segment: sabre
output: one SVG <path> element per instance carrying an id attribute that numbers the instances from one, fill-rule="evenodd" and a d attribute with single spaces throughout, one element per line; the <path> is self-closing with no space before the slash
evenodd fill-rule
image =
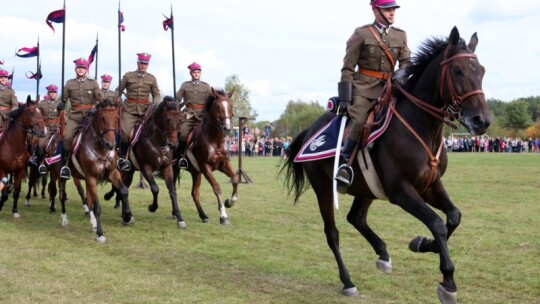
<path id="1" fill-rule="evenodd" d="M 338 171 L 341 148 L 343 136 L 344 131 L 347 120 L 347 116 L 343 115 L 345 116 L 341 116 L 341 119 L 339 131 L 338 135 L 334 161 L 333 176 L 336 176 Z M 337 182 L 334 178 L 333 181 L 333 199 L 336 210 L 339 210 L 339 206 L 337 188 Z"/>

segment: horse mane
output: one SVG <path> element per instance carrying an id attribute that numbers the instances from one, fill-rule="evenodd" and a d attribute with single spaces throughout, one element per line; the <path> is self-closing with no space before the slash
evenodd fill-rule
<path id="1" fill-rule="evenodd" d="M 213 94 L 210 94 L 206 100 L 205 103 L 205 114 L 207 114 L 210 112 L 212 105 L 216 98 Z M 221 88 L 217 88 L 219 89 L 214 89 L 216 95 L 221 95 L 225 96 L 226 94 L 225 90 Z"/>
<path id="2" fill-rule="evenodd" d="M 117 102 L 113 99 L 107 98 L 106 97 L 103 101 L 97 104 L 97 108 L 102 107 L 113 106 L 117 106 Z"/>
<path id="3" fill-rule="evenodd" d="M 12 128 L 17 117 L 24 111 L 26 107 L 26 103 L 24 104 L 19 104 L 19 108 L 14 110 L 9 113 L 9 120 L 8 129 Z"/>

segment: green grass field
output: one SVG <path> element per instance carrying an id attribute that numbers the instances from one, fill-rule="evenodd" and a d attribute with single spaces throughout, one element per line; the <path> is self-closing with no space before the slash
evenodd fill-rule
<path id="1" fill-rule="evenodd" d="M 333 256 L 326 243 L 322 223 L 313 192 L 307 191 L 296 205 L 287 196 L 281 179 L 277 177 L 279 158 L 243 158 L 243 168 L 255 182 L 239 185 L 239 202 L 228 210 L 231 226 L 221 226 L 215 197 L 205 180 L 202 190 L 203 206 L 211 221 L 205 224 L 200 221 L 190 196 L 191 178 L 185 175 L 178 193 L 180 208 L 188 227 L 180 231 L 171 216 L 171 206 L 166 189 L 161 181 L 160 207 L 156 213 L 148 213 L 147 207 L 151 200 L 151 191 L 131 188 L 129 199 L 137 223 L 129 226 L 121 225 L 120 210 L 112 208 L 113 203 L 102 201 L 103 214 L 102 222 L 107 244 L 97 243 L 73 186 L 69 182 L 68 227 L 61 227 L 60 212 L 48 213 L 48 200 L 34 198 L 32 207 L 24 207 L 24 198 L 19 205 L 20 219 L 11 217 L 11 198 L 0 213 L 0 303 L 437 303 L 436 287 L 442 277 L 438 268 L 438 255 L 413 253 L 408 250 L 408 242 L 417 235 L 428 235 L 428 230 L 418 221 L 397 207 L 380 200 L 371 207 L 369 220 L 372 227 L 386 242 L 394 265 L 394 272 L 387 276 L 375 269 L 376 256 L 370 246 L 345 219 L 353 198 L 341 195 L 336 218 L 341 237 L 341 251 L 352 278 L 361 293 L 359 299 L 340 296 L 341 285 Z M 443 179 L 449 193 L 462 212 L 462 222 L 449 242 L 450 253 L 456 266 L 455 276 L 459 303 L 540 303 L 540 155 L 450 153 L 449 169 Z M 231 186 L 223 174 L 216 173 L 226 198 L 231 192 Z M 99 187 L 100 197 L 109 189 L 109 184 Z"/>

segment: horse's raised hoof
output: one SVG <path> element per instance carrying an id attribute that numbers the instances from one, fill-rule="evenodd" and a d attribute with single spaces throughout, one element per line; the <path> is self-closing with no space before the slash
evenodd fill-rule
<path id="1" fill-rule="evenodd" d="M 152 204 L 148 206 L 148 211 L 153 213 L 157 211 L 156 210 L 158 209 L 158 206 L 153 204 Z"/>
<path id="2" fill-rule="evenodd" d="M 114 191 L 111 191 L 107 193 L 104 196 L 104 200 L 108 201 L 113 197 L 114 193 Z"/>
<path id="3" fill-rule="evenodd" d="M 389 261 L 385 261 L 381 259 L 377 259 L 376 264 L 376 268 L 382 272 L 386 274 L 388 274 L 392 273 L 392 261 L 390 258 Z"/>
<path id="4" fill-rule="evenodd" d="M 118 202 L 114 205 L 114 209 L 117 209 L 121 207 L 120 203 Z"/>
<path id="5" fill-rule="evenodd" d="M 17 212 L 15 212 L 12 214 L 13 218 L 20 218 L 20 214 Z"/>
<path id="6" fill-rule="evenodd" d="M 61 222 L 62 227 L 67 227 L 69 223 L 68 221 L 67 214 L 62 214 L 61 216 L 62 220 L 62 224 Z"/>
<path id="7" fill-rule="evenodd" d="M 103 236 L 99 236 L 96 240 L 98 243 L 103 244 L 106 242 L 106 237 L 102 235 Z"/>
<path id="8" fill-rule="evenodd" d="M 438 297 L 441 303 L 446 304 L 453 304 L 457 303 L 457 292 L 450 292 L 445 289 L 440 283 L 438 286 L 437 294 L 438 292 Z"/>
<path id="9" fill-rule="evenodd" d="M 416 236 L 409 244 L 409 249 L 414 252 L 420 252 L 420 247 L 422 243 L 426 238 L 427 241 L 427 238 L 423 236 Z"/>
<path id="10" fill-rule="evenodd" d="M 203 218 L 202 221 L 204 223 L 209 223 L 210 221 L 210 219 L 208 218 Z"/>
<path id="11" fill-rule="evenodd" d="M 221 217 L 220 220 L 220 224 L 223 225 L 230 225 L 230 221 L 229 218 L 225 217 Z"/>
<path id="12" fill-rule="evenodd" d="M 349 288 L 344 288 L 341 293 L 342 293 L 342 295 L 349 297 L 358 297 L 359 295 L 358 289 L 356 287 L 353 287 Z"/>
<path id="13" fill-rule="evenodd" d="M 51 204 L 49 207 L 50 214 L 51 213 L 55 213 L 56 211 L 56 210 L 55 206 Z"/>
<path id="14" fill-rule="evenodd" d="M 31 205 L 31 204 L 30 200 L 26 200 L 25 204 L 23 204 L 27 207 L 30 207 Z"/>
<path id="15" fill-rule="evenodd" d="M 128 225 L 136 223 L 135 222 L 135 221 L 134 217 L 130 214 L 128 215 L 126 215 L 122 217 L 122 222 L 124 225 Z"/>
<path id="16" fill-rule="evenodd" d="M 186 222 L 184 221 L 179 221 L 178 223 L 177 221 L 178 228 L 182 229 L 187 227 L 186 224 Z"/>
<path id="17" fill-rule="evenodd" d="M 234 206 L 235 205 L 235 201 L 229 200 L 231 199 L 226 199 L 224 203 L 224 204 L 226 208 L 230 208 Z"/>

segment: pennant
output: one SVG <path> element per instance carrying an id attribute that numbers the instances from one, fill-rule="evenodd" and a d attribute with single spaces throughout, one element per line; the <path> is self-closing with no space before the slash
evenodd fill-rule
<path id="1" fill-rule="evenodd" d="M 39 55 L 39 48 L 38 46 L 30 48 L 24 47 L 18 50 L 15 55 L 22 58 L 26 58 L 35 57 Z M 21 54 L 18 53 L 22 51 L 27 53 Z"/>
<path id="2" fill-rule="evenodd" d="M 47 17 L 46 22 L 49 27 L 55 32 L 55 30 L 52 24 L 53 22 L 56 23 L 64 23 L 65 19 L 65 10 L 63 9 L 59 10 L 57 10 L 50 13 Z"/>
<path id="3" fill-rule="evenodd" d="M 121 30 L 121 31 L 125 31 L 125 25 L 123 25 L 124 19 L 123 12 L 119 11 L 118 11 L 118 25 Z"/>
<path id="4" fill-rule="evenodd" d="M 35 79 L 37 80 L 42 78 L 42 75 L 40 70 L 39 70 L 35 73 L 30 72 L 32 71 L 27 72 L 31 74 L 29 77 L 27 73 L 26 76 L 29 79 Z"/>
<path id="5" fill-rule="evenodd" d="M 98 48 L 98 44 L 96 41 L 96 44 L 92 50 L 91 53 L 88 58 L 89 66 L 90 68 L 90 66 L 94 60 L 96 53 L 97 55 Z"/>
<path id="6" fill-rule="evenodd" d="M 163 27 L 166 32 L 169 28 L 172 30 L 175 28 L 173 27 L 174 25 L 173 19 L 172 15 L 169 19 L 168 17 L 167 19 L 163 21 Z M 166 16 L 165 17 L 166 19 Z"/>
<path id="7" fill-rule="evenodd" d="M 8 76 L 8 81 L 12 82 L 14 75 L 14 69 L 12 69 L 12 73 L 9 75 Z"/>
<path id="8" fill-rule="evenodd" d="M 2 60 L 0 60 L 0 65 L 3 65 L 4 63 L 4 61 Z"/>

